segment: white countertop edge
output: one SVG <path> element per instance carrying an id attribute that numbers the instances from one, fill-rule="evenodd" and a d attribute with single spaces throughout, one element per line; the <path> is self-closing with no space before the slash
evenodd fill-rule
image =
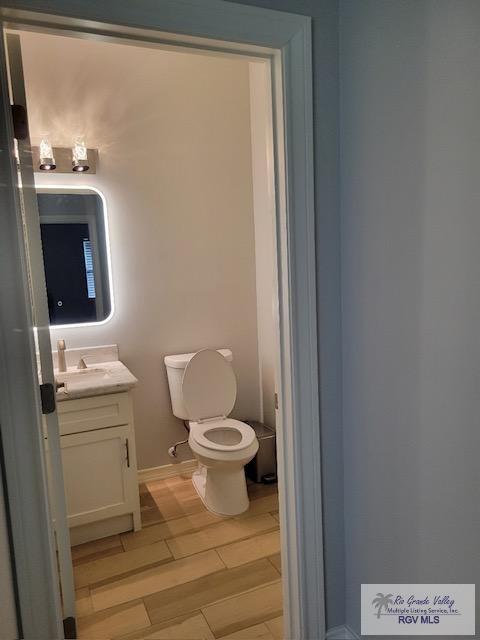
<path id="1" fill-rule="evenodd" d="M 69 387 L 67 380 L 66 384 L 67 386 L 66 390 L 62 387 L 56 392 L 56 398 L 58 402 L 63 402 L 69 400 L 116 393 L 129 390 L 137 384 L 138 380 L 120 360 L 97 362 L 91 365 L 92 368 L 98 368 L 105 367 L 111 376 L 103 382 L 98 382 L 90 384 L 86 380 L 84 386 Z M 55 376 L 59 375 L 73 373 L 77 372 L 77 366 L 73 367 L 68 367 L 66 372 L 60 372 L 55 369 Z"/>

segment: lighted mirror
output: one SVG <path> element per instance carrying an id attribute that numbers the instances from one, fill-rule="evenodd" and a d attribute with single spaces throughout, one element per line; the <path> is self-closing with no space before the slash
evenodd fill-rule
<path id="1" fill-rule="evenodd" d="M 50 321 L 51 325 L 74 325 L 106 322 L 113 312 L 113 295 L 111 287 L 107 215 L 104 198 L 97 192 L 90 189 L 47 189 L 37 188 L 37 194 Z"/>

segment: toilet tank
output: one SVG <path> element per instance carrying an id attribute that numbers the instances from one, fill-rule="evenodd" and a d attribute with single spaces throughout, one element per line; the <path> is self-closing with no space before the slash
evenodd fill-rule
<path id="1" fill-rule="evenodd" d="M 166 367 L 169 387 L 173 414 L 177 417 L 183 420 L 188 420 L 189 418 L 187 411 L 184 405 L 182 391 L 182 383 L 184 371 L 190 359 L 194 356 L 196 352 L 181 354 L 165 356 L 164 361 Z M 232 350 L 228 349 L 218 349 L 217 351 L 224 356 L 227 361 L 231 362 L 233 358 Z"/>

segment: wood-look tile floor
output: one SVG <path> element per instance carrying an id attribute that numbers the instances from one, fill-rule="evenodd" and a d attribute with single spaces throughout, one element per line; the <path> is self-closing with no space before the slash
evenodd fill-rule
<path id="1" fill-rule="evenodd" d="M 250 510 L 235 518 L 220 518 L 207 511 L 195 491 L 189 477 L 174 477 L 141 485 L 140 493 L 143 528 L 140 532 L 121 534 L 72 548 L 77 600 L 78 638 L 89 640 L 119 639 L 124 640 L 246 640 L 250 639 L 279 640 L 283 638 L 279 526 L 276 486 L 249 484 Z"/>

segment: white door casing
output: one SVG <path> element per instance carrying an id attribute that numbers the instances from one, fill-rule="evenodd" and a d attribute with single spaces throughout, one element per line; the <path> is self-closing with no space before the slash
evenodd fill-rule
<path id="1" fill-rule="evenodd" d="M 322 639 L 325 633 L 324 604 L 319 405 L 316 304 L 316 276 L 313 192 L 313 126 L 312 103 L 311 30 L 310 18 L 215 0 L 137 0 L 134 4 L 128 0 L 104 1 L 48 0 L 48 13 L 44 13 L 38 0 L 7 0 L 0 9 L 0 13 L 9 27 L 49 28 L 56 32 L 67 30 L 79 37 L 91 34 L 107 39 L 129 39 L 153 46 L 197 48 L 225 53 L 261 57 L 270 62 L 272 78 L 275 164 L 279 331 L 279 378 L 281 423 L 277 431 L 280 491 L 280 508 L 286 637 Z"/>
<path id="2" fill-rule="evenodd" d="M 0 89 L 2 99 L 0 125 L 0 213 L 2 232 L 0 236 L 0 369 L 2 383 L 0 387 L 0 422 L 6 481 L 7 499 L 10 507 L 15 573 L 18 596 L 18 627 L 24 638 L 47 638 L 63 637 L 62 618 L 50 507 L 48 496 L 39 385 L 34 340 L 31 292 L 28 283 L 27 257 L 25 251 L 24 234 L 17 181 L 17 172 L 4 43 L 3 36 L 0 40 Z"/>
<path id="3" fill-rule="evenodd" d="M 33 316 L 36 332 L 36 348 L 38 352 L 37 366 L 41 383 L 55 386 L 50 336 L 49 317 L 40 230 L 40 223 L 33 172 L 30 140 L 27 133 L 26 138 L 17 140 L 18 169 L 21 186 L 19 193 L 19 201 L 22 215 L 28 273 L 30 284 Z M 75 598 L 69 533 L 66 519 L 65 496 L 62 480 L 62 464 L 57 413 L 55 410 L 43 416 L 49 440 L 48 459 L 51 481 L 49 485 L 52 510 L 55 521 L 55 539 L 58 556 L 62 605 L 64 618 L 75 618 Z M 13 104 L 26 107 L 26 103 L 20 38 L 17 34 L 7 33 L 7 44 L 8 68 Z"/>

